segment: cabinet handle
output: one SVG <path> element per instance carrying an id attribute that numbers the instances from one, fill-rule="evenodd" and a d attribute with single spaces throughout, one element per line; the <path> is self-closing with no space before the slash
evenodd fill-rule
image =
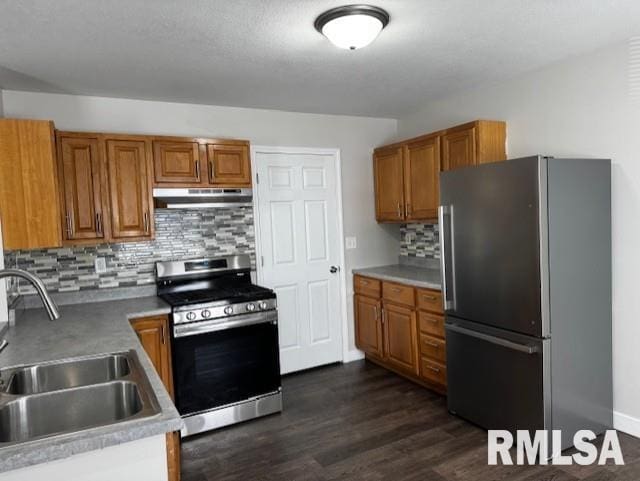
<path id="1" fill-rule="evenodd" d="M 440 369 L 429 365 L 427 365 L 427 368 L 437 373 L 440 373 Z"/>
<path id="2" fill-rule="evenodd" d="M 66 229 L 68 238 L 71 239 L 73 236 L 73 224 L 71 215 L 68 211 L 65 217 L 66 219 Z"/>
<path id="3" fill-rule="evenodd" d="M 148 212 L 145 212 L 143 216 L 144 229 L 145 233 L 149 233 L 149 219 Z"/>
<path id="4" fill-rule="evenodd" d="M 435 296 L 423 295 L 422 294 L 423 299 L 430 301 L 435 301 L 437 298 Z"/>
<path id="5" fill-rule="evenodd" d="M 360 283 L 363 285 L 368 285 L 369 283 L 369 281 L 364 280 L 360 280 Z"/>
<path id="6" fill-rule="evenodd" d="M 386 313 L 383 307 L 381 310 L 381 322 L 384 326 L 385 322 L 385 317 Z"/>
<path id="7" fill-rule="evenodd" d="M 97 213 L 96 214 L 96 230 L 97 234 L 102 235 L 103 233 L 102 221 L 102 217 L 100 212 L 99 212 Z"/>
<path id="8" fill-rule="evenodd" d="M 440 346 L 440 345 L 436 343 L 431 341 L 426 341 L 425 339 L 424 343 L 430 346 L 435 348 L 439 348 Z"/>
<path id="9" fill-rule="evenodd" d="M 435 324 L 439 322 L 439 320 L 434 318 L 427 318 L 429 321 Z"/>
<path id="10" fill-rule="evenodd" d="M 412 204 L 408 203 L 406 205 L 406 217 L 409 217 L 412 212 L 411 205 Z"/>
<path id="11" fill-rule="evenodd" d="M 399 293 L 403 290 L 400 288 L 393 287 L 392 289 L 391 287 L 392 292 Z"/>
<path id="12" fill-rule="evenodd" d="M 399 201 L 397 203 L 397 216 L 398 218 L 402 218 L 402 214 L 401 205 Z"/>
<path id="13" fill-rule="evenodd" d="M 377 321 L 378 321 L 379 317 L 378 308 L 378 306 L 374 306 L 374 320 Z"/>
<path id="14" fill-rule="evenodd" d="M 213 182 L 214 178 L 214 169 L 213 162 L 211 161 L 208 163 L 209 167 L 209 177 L 211 182 Z"/>
<path id="15" fill-rule="evenodd" d="M 198 180 L 200 180 L 200 170 L 199 161 L 197 160 L 195 160 L 195 175 Z"/>
<path id="16" fill-rule="evenodd" d="M 162 325 L 161 330 L 161 342 L 164 346 L 165 342 L 165 327 L 166 326 Z"/>

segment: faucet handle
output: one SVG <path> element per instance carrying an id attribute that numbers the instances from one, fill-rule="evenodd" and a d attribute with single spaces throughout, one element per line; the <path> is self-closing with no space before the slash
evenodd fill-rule
<path id="1" fill-rule="evenodd" d="M 8 345 L 9 344 L 7 340 L 5 339 L 3 339 L 0 343 L 0 352 L 5 349 Z"/>

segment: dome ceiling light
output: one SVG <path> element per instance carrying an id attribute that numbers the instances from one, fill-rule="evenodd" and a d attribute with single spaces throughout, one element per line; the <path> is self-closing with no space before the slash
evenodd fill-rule
<path id="1" fill-rule="evenodd" d="M 325 36 L 336 46 L 340 48 L 353 50 L 361 48 L 371 43 L 389 22 L 390 16 L 384 9 L 368 5 L 347 5 L 328 10 L 319 16 L 315 21 L 314 25 L 316 29 Z"/>

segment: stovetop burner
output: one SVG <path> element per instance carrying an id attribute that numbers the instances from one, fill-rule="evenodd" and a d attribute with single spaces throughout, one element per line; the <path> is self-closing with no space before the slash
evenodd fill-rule
<path id="1" fill-rule="evenodd" d="M 275 297 L 274 293 L 269 289 L 255 285 L 250 284 L 239 287 L 208 289 L 186 291 L 166 293 L 159 294 L 159 296 L 173 307 L 197 304 L 210 303 L 224 301 L 228 304 L 261 300 Z"/>

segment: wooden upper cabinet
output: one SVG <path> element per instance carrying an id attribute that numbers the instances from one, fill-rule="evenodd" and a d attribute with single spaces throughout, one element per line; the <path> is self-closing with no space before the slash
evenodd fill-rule
<path id="1" fill-rule="evenodd" d="M 436 219 L 439 202 L 440 143 L 440 136 L 434 137 L 410 143 L 405 146 L 404 158 L 405 162 L 404 170 L 405 186 L 406 220 L 415 220 Z"/>
<path id="2" fill-rule="evenodd" d="M 357 294 L 354 298 L 355 322 L 355 336 L 356 346 L 363 351 L 369 354 L 382 358 L 383 356 L 383 338 L 381 314 L 381 300 Z"/>
<path id="3" fill-rule="evenodd" d="M 251 186 L 251 170 L 248 145 L 211 144 L 207 144 L 207 153 L 209 176 L 209 181 L 212 185 L 229 186 Z"/>
<path id="4" fill-rule="evenodd" d="M 506 124 L 500 121 L 479 120 L 458 126 L 378 148 L 374 152 L 374 168 L 376 207 L 376 219 L 380 222 L 433 222 L 437 220 L 437 210 L 439 203 L 439 172 L 448 170 L 485 163 L 506 160 Z"/>
<path id="5" fill-rule="evenodd" d="M 62 193 L 61 197 L 62 211 L 62 223 L 65 241 L 78 241 L 106 239 L 105 233 L 103 201 L 103 167 L 98 138 L 83 136 L 70 136 L 58 131 L 57 138 L 58 160 L 58 169 Z"/>
<path id="6" fill-rule="evenodd" d="M 150 170 L 150 142 L 145 140 L 121 139 L 108 139 L 106 141 L 107 160 L 109 184 L 112 238 L 116 239 L 121 238 L 152 238 L 154 230 L 153 207 L 151 193 Z"/>
<path id="7" fill-rule="evenodd" d="M 198 142 L 176 141 L 163 141 L 153 140 L 153 151 L 154 179 L 156 185 L 193 183 L 197 184 L 202 181 L 201 168 L 200 148 Z"/>
<path id="8" fill-rule="evenodd" d="M 450 170 L 463 167 L 506 160 L 506 126 L 505 122 L 481 120 L 475 122 L 450 129 L 444 133 L 442 143 L 442 164 L 443 170 Z"/>
<path id="9" fill-rule="evenodd" d="M 9 250 L 60 247 L 62 239 L 57 167 L 55 157 L 54 129 L 53 122 L 32 120 L 0 119 L 0 218 L 2 222 L 4 249 Z"/>
<path id="10" fill-rule="evenodd" d="M 411 308 L 403 307 L 388 303 L 384 303 L 384 309 L 385 313 L 384 320 L 385 340 L 386 344 L 385 349 L 385 358 L 387 362 L 397 368 L 413 373 L 418 374 L 418 347 L 417 330 L 415 312 Z"/>
<path id="11" fill-rule="evenodd" d="M 403 151 L 401 147 L 395 147 L 395 148 L 376 150 L 374 154 L 374 173 L 376 208 L 376 219 L 379 221 L 394 221 L 396 222 L 404 220 L 404 212 L 405 200 L 404 196 Z"/>
<path id="12" fill-rule="evenodd" d="M 465 130 L 455 132 L 447 133 L 443 136 L 443 170 L 450 170 L 462 167 L 476 165 L 476 147 L 475 126 Z"/>

